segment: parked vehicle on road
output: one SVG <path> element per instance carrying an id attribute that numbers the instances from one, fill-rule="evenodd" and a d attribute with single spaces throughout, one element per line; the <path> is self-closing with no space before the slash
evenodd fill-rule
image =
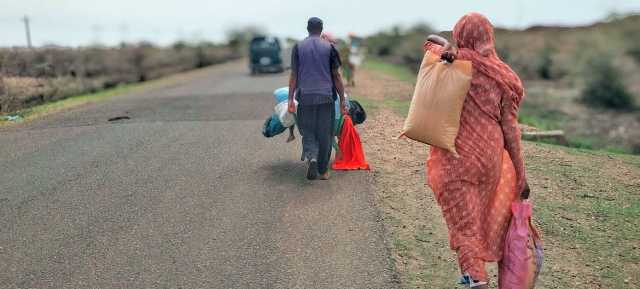
<path id="1" fill-rule="evenodd" d="M 278 73 L 284 71 L 284 68 L 281 55 L 281 46 L 279 41 L 276 37 L 256 36 L 251 41 L 249 46 L 250 66 L 251 73 L 254 74 L 269 72 L 274 72 Z"/>

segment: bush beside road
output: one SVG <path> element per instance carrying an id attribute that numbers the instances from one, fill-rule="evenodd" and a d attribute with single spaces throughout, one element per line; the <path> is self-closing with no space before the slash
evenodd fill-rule
<path id="1" fill-rule="evenodd" d="M 142 82 L 189 70 L 223 62 L 241 57 L 239 53 L 225 45 L 176 43 L 171 47 L 160 47 L 150 44 L 143 43 L 134 45 L 123 45 L 117 48 L 103 47 L 70 48 L 58 47 L 48 47 L 31 49 L 19 48 L 0 48 L 0 114 L 13 112 L 40 104 L 82 94 L 96 92 L 122 85 Z"/>

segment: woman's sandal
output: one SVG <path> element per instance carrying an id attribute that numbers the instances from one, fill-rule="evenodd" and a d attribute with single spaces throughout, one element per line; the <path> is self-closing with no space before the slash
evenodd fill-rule
<path id="1" fill-rule="evenodd" d="M 460 277 L 459 284 L 463 285 L 467 285 L 468 288 L 475 288 L 480 286 L 487 285 L 487 282 L 474 280 L 468 273 L 465 273 L 461 278 Z"/>

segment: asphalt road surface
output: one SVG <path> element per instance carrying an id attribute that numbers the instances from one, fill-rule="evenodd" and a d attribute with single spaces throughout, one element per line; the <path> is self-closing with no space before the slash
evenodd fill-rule
<path id="1" fill-rule="evenodd" d="M 211 68 L 183 78 L 179 82 L 132 93 L 49 116 L 20 126 L 0 128 L 0 288 L 393 288 L 397 286 L 365 172 L 336 172 L 330 181 L 309 182 L 305 178 L 305 166 L 300 160 L 299 142 L 285 144 L 286 134 L 268 140 L 260 134 L 262 124 L 274 107 L 272 90 L 286 84 L 285 74 L 250 77 L 245 63 L 235 62 Z M 112 122 L 106 121 L 119 115 L 131 118 Z"/>

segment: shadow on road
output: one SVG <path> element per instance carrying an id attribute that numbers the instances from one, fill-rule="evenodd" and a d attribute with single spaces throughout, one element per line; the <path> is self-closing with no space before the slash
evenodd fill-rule
<path id="1" fill-rule="evenodd" d="M 319 181 L 321 180 L 310 181 L 306 179 L 306 166 L 304 162 L 291 160 L 282 160 L 263 165 L 260 169 L 266 172 L 266 176 L 265 185 L 279 185 L 294 186 L 299 189 L 302 189 L 312 187 L 316 184 L 326 184 L 328 188 L 346 181 L 347 182 L 354 177 L 361 174 L 366 174 L 366 172 L 358 170 L 354 171 L 330 171 L 331 177 L 329 181 Z"/>
<path id="2" fill-rule="evenodd" d="M 292 185 L 298 187 L 309 187 L 313 183 L 305 178 L 306 169 L 304 162 L 289 160 L 284 160 L 275 162 L 269 163 L 259 168 L 267 173 L 267 182 L 277 185 Z"/>

